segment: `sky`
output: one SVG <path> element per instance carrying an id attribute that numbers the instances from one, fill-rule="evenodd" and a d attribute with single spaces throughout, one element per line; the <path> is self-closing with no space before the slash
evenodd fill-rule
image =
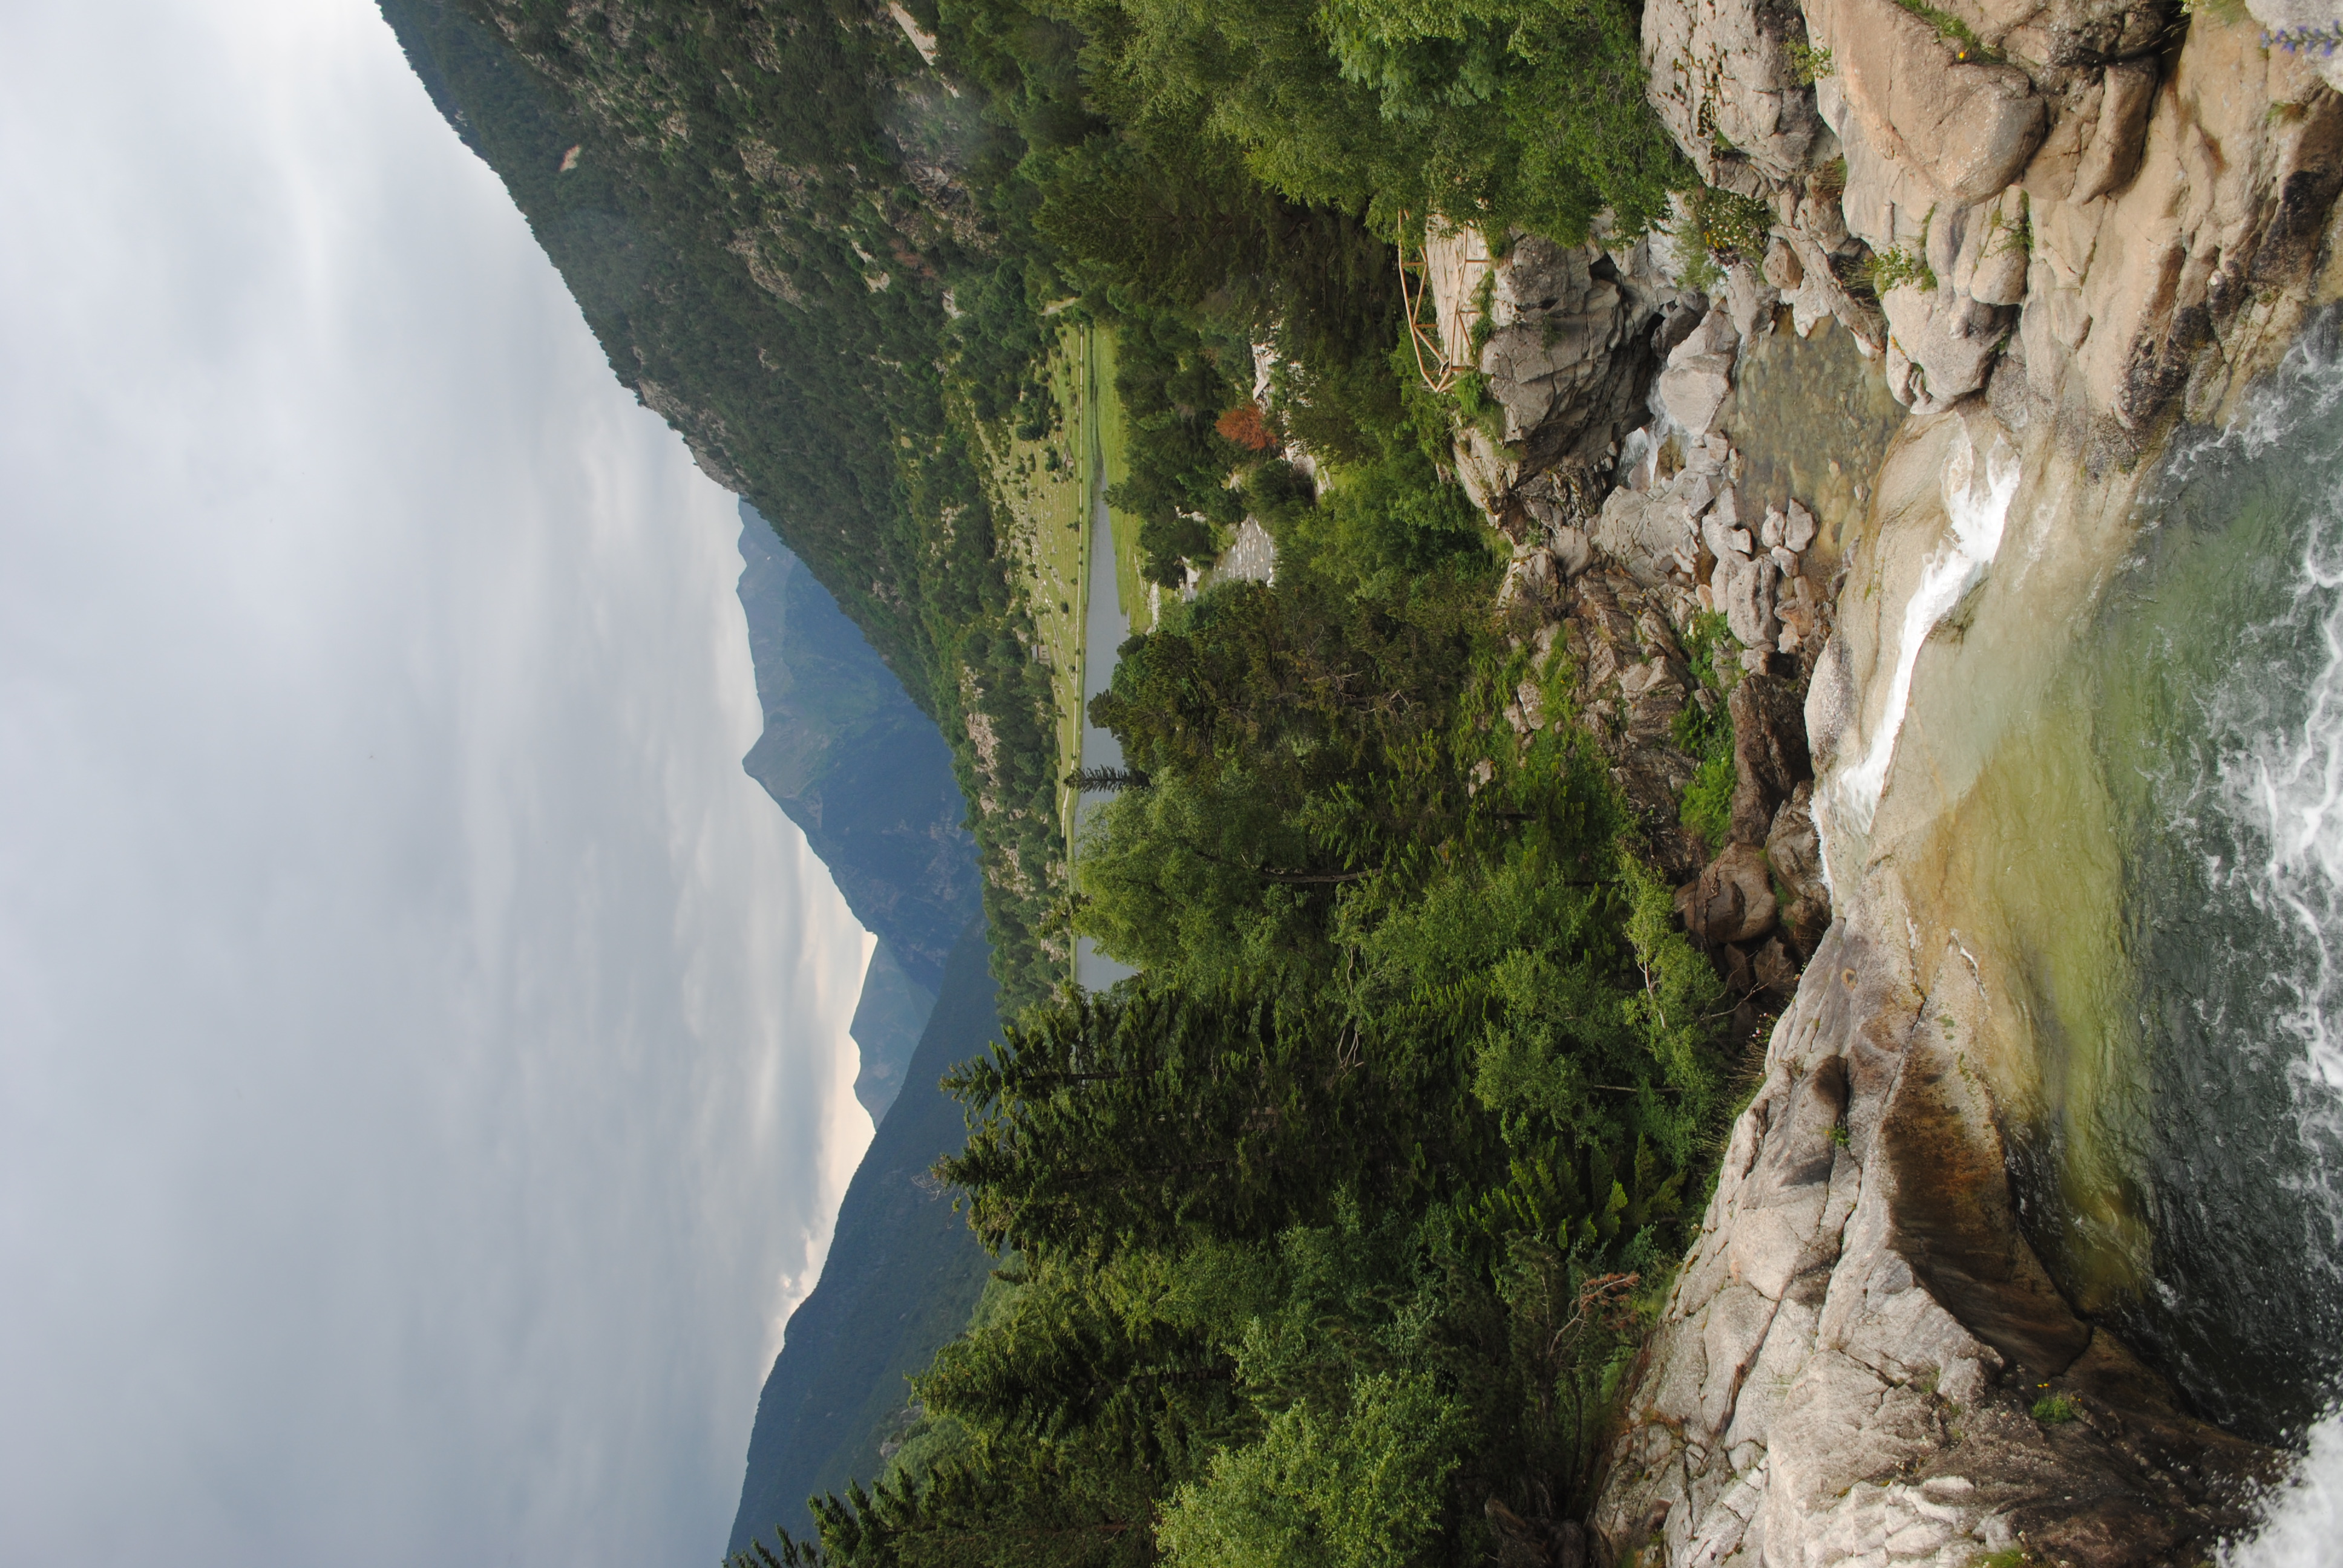
<path id="1" fill-rule="evenodd" d="M 107 7 L 10 2 L 0 19 L 0 1568 L 99 1562 L 128 1551 L 197 1566 L 715 1563 L 729 1524 L 756 1396 L 789 1310 L 814 1281 L 840 1193 L 869 1136 L 846 1033 L 869 944 L 802 837 L 738 765 L 760 727 L 740 607 L 734 503 L 622 388 L 497 180 L 443 126 L 366 0 L 144 0 Z"/>

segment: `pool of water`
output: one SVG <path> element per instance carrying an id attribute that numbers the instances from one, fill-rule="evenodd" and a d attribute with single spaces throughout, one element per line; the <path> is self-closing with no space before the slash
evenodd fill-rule
<path id="1" fill-rule="evenodd" d="M 1851 547 L 1864 510 L 1855 490 L 1874 473 L 1907 412 L 1887 392 L 1882 361 L 1864 357 L 1850 333 L 1826 318 L 1809 338 L 1796 336 L 1786 307 L 1778 313 L 1776 328 L 1745 347 L 1736 367 L 1736 386 L 1719 412 L 1719 426 L 1743 457 L 1741 488 L 1755 515 L 1795 498 L 1813 509 L 1820 525 L 1815 548 L 1822 561 L 1835 565 Z"/>

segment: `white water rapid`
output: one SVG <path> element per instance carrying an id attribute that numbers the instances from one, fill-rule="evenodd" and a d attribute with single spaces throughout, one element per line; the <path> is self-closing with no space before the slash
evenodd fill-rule
<path id="1" fill-rule="evenodd" d="M 2274 559 L 2282 609 L 2265 625 L 2229 628 L 2228 668 L 2204 702 L 2217 756 L 2205 801 L 2223 822 L 2234 863 L 2206 856 L 2206 886 L 2236 891 L 2265 919 L 2271 941 L 2253 957 L 2268 969 L 2269 1011 L 2237 1043 L 2274 1052 L 2292 1104 L 2267 1107 L 2273 1119 L 2290 1116 L 2296 1161 L 2278 1181 L 2307 1212 L 2306 1256 L 2280 1275 L 2303 1292 L 2331 1289 L 2343 1244 L 2343 427 L 2336 417 L 2343 373 L 2331 350 L 2294 356 L 2276 392 L 2239 426 L 2180 461 L 2182 468 L 2286 470 L 2296 481 L 2233 492 L 2232 505 L 2275 518 L 2292 548 Z M 2260 1532 L 2222 1553 L 2222 1568 L 2306 1568 L 2343 1563 L 2343 1406 L 2311 1425 L 2295 1473 L 2266 1498 Z"/>
<path id="2" fill-rule="evenodd" d="M 2216 728 L 2247 737 L 2220 759 L 2218 803 L 2249 842 L 2266 850 L 2259 867 L 2240 867 L 2257 903 L 2298 928 L 2314 963 L 2308 973 L 2286 977 L 2298 1003 L 2275 1021 L 2302 1050 L 2290 1070 L 2298 1080 L 2298 1111 L 2343 1131 L 2343 1041 L 2330 1015 L 2343 990 L 2343 527 L 2330 497 L 2330 511 L 2314 524 L 2293 590 L 2308 635 L 2314 628 L 2325 658 L 2308 689 L 2308 711 L 2297 721 L 2264 729 L 2270 699 L 2250 679 L 2234 682 L 2216 699 Z"/>
<path id="3" fill-rule="evenodd" d="M 2293 1476 L 2265 1501 L 2265 1523 L 2258 1535 L 2222 1553 L 2220 1568 L 2329 1568 L 2343 1562 L 2343 1413 L 2328 1417 L 2311 1430 L 2308 1453 Z"/>

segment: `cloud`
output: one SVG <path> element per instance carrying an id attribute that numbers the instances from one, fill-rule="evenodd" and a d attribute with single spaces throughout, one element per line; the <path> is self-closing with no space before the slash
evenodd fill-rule
<path id="1" fill-rule="evenodd" d="M 867 945 L 802 838 L 737 766 L 759 726 L 739 603 L 733 504 L 621 388 L 500 186 L 438 121 L 377 15 L 357 0 L 160 1 L 139 7 L 16 7 L 0 19 L 0 1565 L 65 1563 L 131 1548 L 198 1564 L 712 1563 L 722 1544 L 773 1322 L 811 1282 L 843 1183 L 869 1135 L 846 1034 Z"/>

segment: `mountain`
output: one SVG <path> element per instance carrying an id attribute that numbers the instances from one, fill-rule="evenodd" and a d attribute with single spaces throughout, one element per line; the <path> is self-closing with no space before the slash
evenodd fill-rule
<path id="1" fill-rule="evenodd" d="M 964 927 L 981 911 L 976 845 L 962 825 L 967 809 L 954 776 L 950 750 L 864 636 L 749 504 L 742 502 L 740 588 L 766 729 L 743 764 L 805 833 L 860 922 L 880 938 L 910 980 L 930 995 L 940 988 L 946 959 Z"/>
<path id="2" fill-rule="evenodd" d="M 457 135 L 497 173 L 578 304 L 618 380 L 678 430 L 706 473 L 753 504 L 941 733 L 978 848 L 992 958 L 1012 1008 L 1041 998 L 1064 976 L 1071 946 L 1058 929 L 1065 883 L 1048 671 L 1031 657 L 1038 639 L 997 542 L 969 419 L 1014 420 L 1035 397 L 1030 347 L 1045 334 L 1019 269 L 974 207 L 961 162 L 992 145 L 974 100 L 962 98 L 929 66 L 888 10 L 804 0 L 733 8 L 685 0 L 613 11 L 534 0 L 378 0 L 417 75 Z M 883 905 L 937 870 L 914 836 L 866 846 L 860 793 L 898 785 L 890 772 L 820 776 L 821 759 L 782 755 L 770 767 L 816 844 L 856 841 L 832 866 L 858 914 L 890 940 L 911 979 L 932 990 L 959 919 L 897 940 Z M 873 884 L 850 888 L 866 849 L 888 861 Z"/>
<path id="3" fill-rule="evenodd" d="M 907 1081 L 906 1072 L 937 1001 L 936 994 L 907 975 L 886 941 L 880 940 L 871 956 L 850 1031 L 860 1050 L 860 1069 L 853 1091 L 876 1124 L 883 1120 Z"/>
<path id="4" fill-rule="evenodd" d="M 950 1065 L 982 1051 L 998 1031 L 995 994 L 981 923 L 971 922 L 951 951 L 935 1007 L 905 1074 L 906 1087 L 880 1125 L 845 1195 L 821 1279 L 788 1323 L 783 1346 L 761 1392 L 751 1436 L 742 1494 L 728 1552 L 739 1552 L 780 1525 L 803 1537 L 810 1531 L 808 1498 L 881 1473 L 880 1444 L 909 1400 L 905 1381 L 965 1327 L 992 1262 L 945 1192 L 925 1179 L 937 1157 L 960 1149 L 965 1134 L 960 1108 L 935 1085 Z"/>

